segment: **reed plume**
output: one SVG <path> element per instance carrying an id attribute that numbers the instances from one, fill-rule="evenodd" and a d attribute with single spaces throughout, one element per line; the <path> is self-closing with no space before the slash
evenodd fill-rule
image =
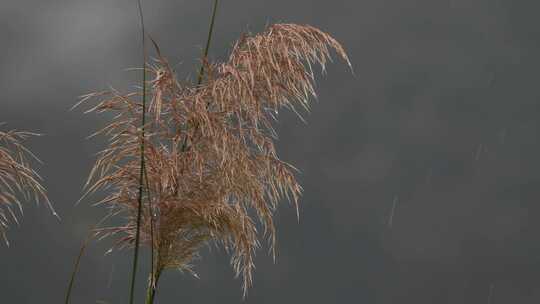
<path id="1" fill-rule="evenodd" d="M 36 203 L 45 202 L 54 214 L 54 210 L 46 194 L 45 188 L 41 185 L 41 177 L 32 168 L 30 164 L 31 160 L 39 161 L 35 155 L 23 145 L 24 140 L 32 136 L 38 136 L 39 134 L 23 131 L 11 130 L 6 132 L 0 131 L 0 234 L 8 245 L 9 244 L 6 234 L 8 226 L 11 222 L 19 223 L 17 213 L 23 214 L 23 206 L 21 200 L 28 201 L 33 199 Z"/>
<path id="2" fill-rule="evenodd" d="M 116 247 L 132 247 L 135 242 L 138 205 L 141 140 L 145 143 L 145 183 L 144 200 L 149 204 L 143 210 L 141 220 L 141 244 L 154 249 L 152 282 L 156 284 L 162 272 L 167 269 L 177 269 L 192 272 L 191 264 L 204 244 L 213 243 L 228 249 L 232 256 L 231 262 L 237 274 L 242 275 L 244 294 L 252 283 L 253 255 L 259 244 L 258 222 L 262 227 L 272 249 L 275 244 L 275 231 L 273 214 L 279 202 L 286 198 L 290 200 L 298 211 L 298 199 L 302 191 L 295 178 L 294 167 L 278 158 L 274 145 L 277 135 L 272 125 L 280 108 L 285 107 L 295 111 L 298 106 L 309 109 L 309 97 L 315 96 L 312 65 L 317 64 L 324 70 L 332 49 L 350 65 L 349 60 L 342 46 L 331 36 L 311 26 L 288 24 L 276 24 L 256 36 L 245 35 L 236 43 L 227 61 L 222 63 L 211 63 L 205 58 L 206 79 L 200 85 L 179 82 L 167 60 L 158 53 L 156 61 L 146 66 L 153 79 L 149 82 L 151 101 L 148 110 L 149 118 L 142 133 L 141 122 L 142 105 L 140 93 L 134 92 L 123 94 L 115 90 L 94 93 L 83 96 L 81 102 L 97 98 L 97 103 L 86 112 L 111 112 L 116 113 L 110 123 L 94 134 L 109 137 L 109 145 L 99 154 L 88 180 L 85 196 L 100 190 L 108 191 L 106 197 L 96 203 L 108 206 L 125 217 L 125 225 L 100 228 L 98 232 L 103 236 L 116 235 Z"/>

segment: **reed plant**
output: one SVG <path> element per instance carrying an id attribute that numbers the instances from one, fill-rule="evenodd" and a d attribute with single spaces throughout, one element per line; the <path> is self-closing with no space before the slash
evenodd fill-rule
<path id="1" fill-rule="evenodd" d="M 47 196 L 45 188 L 43 187 L 41 178 L 31 165 L 31 161 L 40 162 L 38 158 L 28 149 L 24 146 L 24 142 L 30 137 L 35 136 L 39 136 L 39 134 L 26 131 L 8 130 L 10 131 L 0 131 L 0 235 L 8 246 L 7 230 L 10 223 L 14 223 L 19 224 L 19 216 L 23 214 L 23 202 L 32 200 L 37 203 L 41 202 L 45 203 L 52 212 L 56 214 Z"/>
<path id="2" fill-rule="evenodd" d="M 348 57 L 342 46 L 328 34 L 312 26 L 292 24 L 273 24 L 260 34 L 244 34 L 234 45 L 227 60 L 218 63 L 207 57 L 219 1 L 215 0 L 209 33 L 196 82 L 179 82 L 174 70 L 153 40 L 156 60 L 147 62 L 144 25 L 142 21 L 143 50 L 142 89 L 125 93 L 113 89 L 84 95 L 78 104 L 91 104 L 85 113 L 113 113 L 111 121 L 92 135 L 109 138 L 108 144 L 98 155 L 87 182 L 84 198 L 98 191 L 106 193 L 104 197 L 95 201 L 96 205 L 106 206 L 114 217 L 122 220 L 121 225 L 102 225 L 95 229 L 96 237 L 115 237 L 114 249 L 129 248 L 134 249 L 134 262 L 130 288 L 130 304 L 134 301 L 133 293 L 137 269 L 138 247 L 142 246 L 151 250 L 151 270 L 149 274 L 146 303 L 153 303 L 161 275 L 167 270 L 175 269 L 194 274 L 193 264 L 205 244 L 213 244 L 225 248 L 231 255 L 231 263 L 237 275 L 242 276 L 244 296 L 251 285 L 255 251 L 260 247 L 260 238 L 267 238 L 273 253 L 277 236 L 272 216 L 279 203 L 287 198 L 294 205 L 298 215 L 298 200 L 302 190 L 295 177 L 295 168 L 278 157 L 274 144 L 277 134 L 273 127 L 279 110 L 287 108 L 297 113 L 299 108 L 309 109 L 309 99 L 315 96 L 313 65 L 320 65 L 324 71 L 332 50 L 350 66 Z M 140 18 L 143 22 L 142 8 L 139 1 Z M 262 225 L 263 233 L 257 231 L 257 225 Z"/>

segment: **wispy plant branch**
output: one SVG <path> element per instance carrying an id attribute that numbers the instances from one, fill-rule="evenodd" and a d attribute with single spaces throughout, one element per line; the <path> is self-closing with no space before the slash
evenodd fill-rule
<path id="1" fill-rule="evenodd" d="M 65 304 L 69 304 L 71 296 L 72 291 L 74 286 L 75 279 L 78 272 L 80 266 L 80 262 L 87 246 L 91 238 L 91 237 L 90 233 L 89 235 L 83 242 L 79 251 L 79 253 L 76 259 L 73 270 L 71 274 L 65 298 Z"/>
<path id="2" fill-rule="evenodd" d="M 64 304 L 69 304 L 71 297 L 72 292 L 74 285 L 76 276 L 78 273 L 80 267 L 80 263 L 90 241 L 95 237 L 96 233 L 96 229 L 101 223 L 105 221 L 110 217 L 115 215 L 115 213 L 110 213 L 100 221 L 93 226 L 89 231 L 86 238 L 82 243 L 80 248 L 79 253 L 74 264 L 73 270 L 71 274 L 70 279 L 66 293 L 65 300 Z"/>
<path id="3" fill-rule="evenodd" d="M 41 201 L 47 204 L 53 215 L 58 216 L 47 196 L 46 191 L 41 183 L 42 179 L 30 164 L 32 160 L 40 162 L 38 158 L 29 150 L 24 146 L 24 142 L 30 137 L 39 136 L 40 134 L 24 131 L 11 130 L 4 132 L 0 131 L 0 238 L 3 238 L 6 244 L 9 245 L 8 239 L 6 235 L 11 220 L 18 224 L 18 218 L 17 213 L 23 214 L 23 201 L 28 201 L 32 199 L 38 203 Z"/>

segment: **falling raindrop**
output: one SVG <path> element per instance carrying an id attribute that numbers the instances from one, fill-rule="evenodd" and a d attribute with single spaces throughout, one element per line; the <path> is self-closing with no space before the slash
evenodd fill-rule
<path id="1" fill-rule="evenodd" d="M 393 220 L 396 206 L 398 201 L 398 197 L 396 194 L 393 199 L 392 207 L 388 223 L 388 228 L 391 229 L 392 229 L 393 224 Z"/>
<path id="2" fill-rule="evenodd" d="M 428 186 L 431 182 L 433 174 L 433 167 L 430 167 L 426 176 L 426 184 L 428 184 Z"/>
<path id="3" fill-rule="evenodd" d="M 480 158 L 481 154 L 483 150 L 483 145 L 484 144 L 480 143 L 477 148 L 475 155 L 475 159 L 477 162 Z"/>
<path id="4" fill-rule="evenodd" d="M 107 287 L 108 288 L 110 289 L 112 285 L 114 271 L 115 269 L 114 264 L 111 265 L 111 269 L 110 271 L 108 280 Z"/>
<path id="5" fill-rule="evenodd" d="M 503 145 L 504 144 L 505 144 L 506 137 L 507 133 L 507 129 L 505 128 L 504 128 L 500 131 L 499 138 L 499 143 Z"/>
<path id="6" fill-rule="evenodd" d="M 490 287 L 488 297 L 488 304 L 491 304 L 494 288 L 494 284 L 490 284 Z"/>

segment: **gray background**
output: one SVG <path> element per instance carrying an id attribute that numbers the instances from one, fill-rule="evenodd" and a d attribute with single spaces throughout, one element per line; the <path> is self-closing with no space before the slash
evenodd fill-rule
<path id="1" fill-rule="evenodd" d="M 305 189 L 299 224 L 293 208 L 283 203 L 277 215 L 279 249 L 275 266 L 264 248 L 258 252 L 255 280 L 245 303 L 538 303 L 540 299 L 540 222 L 539 113 L 540 23 L 537 17 L 540 2 L 529 0 L 329 0 L 240 0 L 221 2 L 211 57 L 224 59 L 232 42 L 245 30 L 260 31 L 267 23 L 280 22 L 308 23 L 326 30 L 344 44 L 355 67 L 354 77 L 341 61 L 329 66 L 327 76 L 319 77 L 318 96 L 306 126 L 287 113 L 281 116 L 279 150 L 283 159 L 295 164 L 303 173 L 298 177 Z M 135 0 L 18 0 L 0 1 L 0 119 L 12 127 L 39 131 L 48 135 L 29 141 L 29 146 L 47 163 L 39 168 L 62 220 L 58 221 L 42 206 L 27 205 L 21 227 L 12 227 L 9 233 L 11 247 L 0 246 L 0 291 L 2 303 L 61 303 L 76 254 L 88 228 L 105 214 L 105 210 L 91 207 L 88 201 L 74 207 L 93 160 L 92 154 L 104 146 L 98 141 L 84 138 L 104 122 L 101 118 L 68 110 L 81 94 L 111 86 L 125 90 L 138 79 L 136 73 L 123 70 L 141 65 L 137 14 Z M 147 28 L 183 77 L 193 76 L 207 30 L 211 0 L 144 0 Z M 226 255 L 217 249 L 204 253 L 196 268 L 201 279 L 172 272 L 163 277 L 157 303 L 242 303 L 241 280 L 235 280 Z M 126 303 L 131 251 L 104 256 L 110 242 L 93 243 L 83 260 L 72 303 Z M 146 279 L 140 276 L 141 293 Z"/>

